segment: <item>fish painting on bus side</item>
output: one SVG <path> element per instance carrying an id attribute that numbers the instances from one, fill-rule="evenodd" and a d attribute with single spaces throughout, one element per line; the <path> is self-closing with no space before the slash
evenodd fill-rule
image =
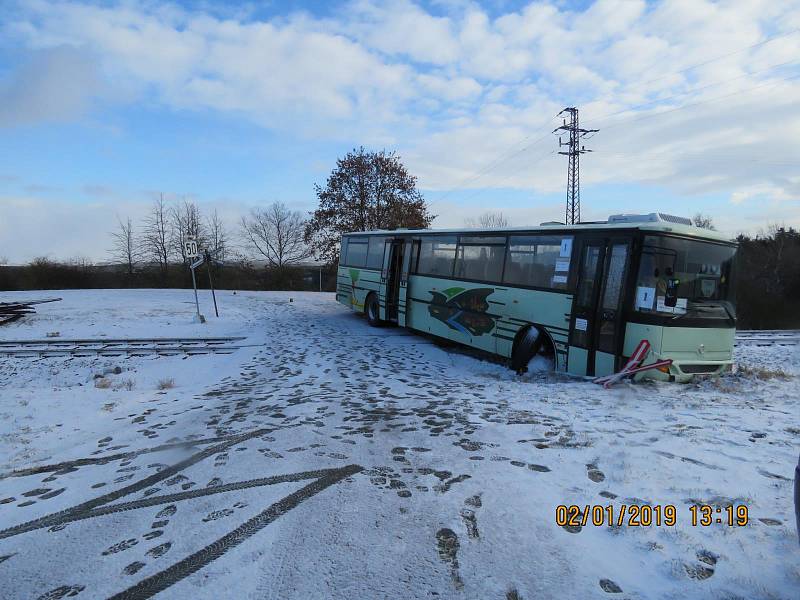
<path id="1" fill-rule="evenodd" d="M 350 268 L 349 273 L 351 280 L 351 305 L 357 308 L 363 309 L 364 304 L 358 302 L 356 294 L 356 283 L 359 281 L 360 271 L 357 269 Z"/>
<path id="2" fill-rule="evenodd" d="M 470 335 L 477 336 L 489 333 L 494 329 L 495 324 L 493 318 L 486 314 L 490 304 L 485 299 L 495 291 L 493 288 L 478 288 L 466 290 L 460 287 L 454 287 L 440 291 L 430 291 L 433 297 L 429 307 L 429 312 L 431 316 L 441 321 L 454 330 Z"/>

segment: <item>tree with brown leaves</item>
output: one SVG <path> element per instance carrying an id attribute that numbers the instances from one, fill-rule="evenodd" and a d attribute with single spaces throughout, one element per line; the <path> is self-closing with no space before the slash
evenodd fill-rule
<path id="1" fill-rule="evenodd" d="M 427 204 L 416 187 L 416 178 L 409 173 L 394 152 L 368 152 L 362 147 L 338 159 L 336 167 L 328 178 L 325 187 L 315 185 L 319 206 L 306 226 L 305 239 L 317 257 L 330 264 L 335 263 L 338 259 L 340 237 L 343 233 L 381 229 L 388 230 L 400 228 L 427 228 L 435 216 L 428 212 Z"/>

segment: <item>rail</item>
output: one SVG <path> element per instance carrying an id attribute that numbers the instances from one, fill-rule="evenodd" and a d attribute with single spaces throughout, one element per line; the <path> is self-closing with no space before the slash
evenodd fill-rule
<path id="1" fill-rule="evenodd" d="M 243 347 L 233 343 L 246 339 L 243 337 L 174 338 L 62 339 L 8 340 L 0 340 L 0 355 L 25 357 L 29 356 L 42 357 L 70 355 L 75 356 L 89 356 L 93 355 L 110 356 L 132 355 L 132 356 L 185 354 L 189 355 L 206 354 L 229 354 Z"/>

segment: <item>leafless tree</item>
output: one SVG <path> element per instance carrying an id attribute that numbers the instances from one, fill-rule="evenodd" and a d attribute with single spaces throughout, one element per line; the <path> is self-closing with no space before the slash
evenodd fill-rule
<path id="1" fill-rule="evenodd" d="M 489 211 L 482 214 L 476 219 L 474 218 L 469 218 L 465 219 L 465 226 L 469 228 L 479 228 L 484 229 L 508 227 L 509 223 L 507 217 L 501 212 L 493 212 Z"/>
<path id="2" fill-rule="evenodd" d="M 149 260 L 158 264 L 164 273 L 167 269 L 171 253 L 171 235 L 168 210 L 162 194 L 154 202 L 149 214 L 145 217 L 141 243 L 143 254 Z"/>
<path id="3" fill-rule="evenodd" d="M 220 261 L 224 261 L 228 252 L 227 243 L 227 232 L 225 226 L 216 209 L 215 208 L 207 220 L 207 233 L 208 239 L 207 243 L 208 249 L 212 257 Z"/>
<path id="4" fill-rule="evenodd" d="M 110 252 L 115 260 L 125 265 L 128 274 L 133 275 L 139 258 L 139 248 L 132 221 L 129 217 L 124 220 L 118 217 L 118 229 L 111 233 L 113 241 L 113 246 Z"/>
<path id="5" fill-rule="evenodd" d="M 172 207 L 169 213 L 172 244 L 175 253 L 184 263 L 188 262 L 185 245 L 188 240 L 192 239 L 196 240 L 199 248 L 206 248 L 207 244 L 206 231 L 200 211 L 194 202 L 184 199 Z"/>
<path id="6" fill-rule="evenodd" d="M 715 230 L 716 228 L 713 223 L 712 217 L 698 212 L 692 218 L 693 224 L 697 227 L 706 229 L 711 230 Z"/>
<path id="7" fill-rule="evenodd" d="M 305 242 L 304 238 L 306 223 L 300 212 L 290 210 L 282 202 L 276 202 L 265 209 L 252 209 L 249 215 L 242 218 L 240 225 L 243 236 L 249 248 L 266 259 L 270 267 L 281 269 L 286 266 L 297 264 L 312 256 L 312 252 Z"/>

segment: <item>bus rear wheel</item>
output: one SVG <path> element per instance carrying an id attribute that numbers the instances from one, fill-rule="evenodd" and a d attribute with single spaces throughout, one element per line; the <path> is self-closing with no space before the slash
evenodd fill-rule
<path id="1" fill-rule="evenodd" d="M 525 373 L 531 360 L 543 349 L 547 342 L 546 335 L 535 326 L 531 326 L 522 332 L 514 347 L 511 364 L 512 369 L 519 374 Z"/>
<path id="2" fill-rule="evenodd" d="M 372 326 L 377 327 L 381 326 L 382 322 L 380 318 L 378 295 L 372 293 L 367 296 L 365 307 L 365 312 L 367 316 L 368 323 Z"/>

